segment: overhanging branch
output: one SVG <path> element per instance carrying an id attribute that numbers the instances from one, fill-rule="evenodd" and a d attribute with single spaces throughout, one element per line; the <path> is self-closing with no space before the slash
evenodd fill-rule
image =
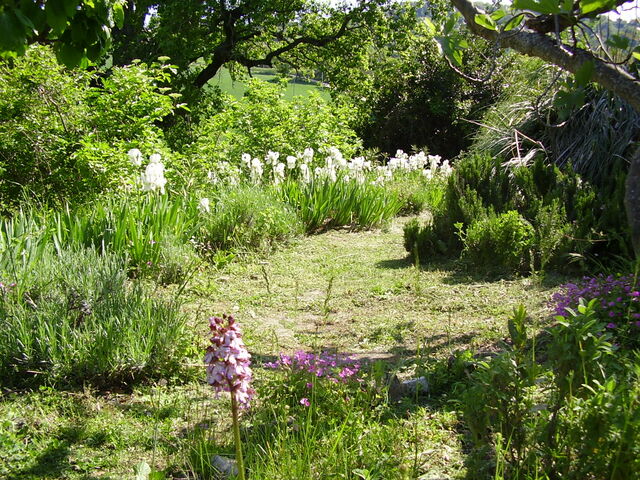
<path id="1" fill-rule="evenodd" d="M 568 72 L 577 73 L 585 63 L 590 62 L 594 65 L 591 81 L 599 84 L 629 103 L 636 111 L 640 112 L 640 81 L 620 67 L 606 63 L 586 50 L 558 43 L 553 39 L 543 34 L 525 30 L 517 31 L 499 32 L 482 27 L 475 22 L 475 16 L 480 13 L 468 0 L 450 0 L 463 16 L 468 27 L 473 33 L 490 41 L 498 43 L 502 48 L 511 48 L 523 54 L 539 58 L 557 66 Z"/>

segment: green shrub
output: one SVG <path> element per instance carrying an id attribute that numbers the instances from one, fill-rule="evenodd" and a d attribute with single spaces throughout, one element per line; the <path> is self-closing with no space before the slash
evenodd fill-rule
<path id="1" fill-rule="evenodd" d="M 447 224 L 443 221 L 433 219 L 426 222 L 422 225 L 418 219 L 412 219 L 404 225 L 404 245 L 407 252 L 415 258 L 416 253 L 418 256 L 418 263 L 426 262 L 430 259 L 437 256 L 445 256 L 453 253 L 451 244 L 445 243 L 446 235 L 437 229 Z"/>
<path id="2" fill-rule="evenodd" d="M 488 218 L 511 211 L 517 211 L 535 230 L 530 266 L 537 270 L 565 264 L 568 258 L 586 259 L 591 258 L 601 259 L 618 255 L 627 256 L 631 254 L 630 240 L 624 206 L 624 173 L 621 168 L 615 172 L 607 185 L 598 187 L 583 181 L 579 176 L 570 171 L 563 172 L 557 167 L 548 164 L 539 156 L 529 166 L 503 165 L 499 159 L 487 155 L 473 154 L 460 159 L 448 181 L 442 208 L 433 212 L 432 222 L 418 242 L 427 242 L 418 248 L 422 256 L 438 253 L 459 254 L 463 246 L 457 237 L 459 232 L 465 233 L 474 224 L 486 224 Z M 405 240 L 408 249 L 414 245 L 416 238 Z"/>
<path id="3" fill-rule="evenodd" d="M 31 47 L 25 55 L 12 62 L 0 65 L 0 204 L 6 209 L 17 204 L 24 197 L 49 202 L 59 203 L 90 199 L 98 193 L 132 187 L 140 174 L 140 169 L 131 163 L 126 153 L 132 148 L 139 148 L 146 156 L 156 153 L 163 153 L 170 177 L 174 173 L 171 153 L 166 146 L 158 123 L 173 112 L 176 98 L 168 89 L 171 66 L 162 64 L 142 64 L 113 68 L 110 73 L 67 70 L 59 66 L 49 47 Z"/>
<path id="4" fill-rule="evenodd" d="M 213 200 L 215 204 L 209 213 L 201 213 L 199 227 L 194 236 L 194 240 L 198 249 L 207 256 L 211 256 L 218 250 L 228 250 L 236 252 L 255 251 L 265 252 L 301 233 L 302 227 L 298 218 L 293 209 L 283 203 L 270 191 L 255 186 L 241 186 L 221 190 Z"/>
<path id="5" fill-rule="evenodd" d="M 90 112 L 83 100 L 88 88 L 88 74 L 79 72 L 66 72 L 57 62 L 52 52 L 44 47 L 35 47 L 28 50 L 26 54 L 13 62 L 12 67 L 5 63 L 0 66 L 0 202 L 5 208 L 17 204 L 25 193 L 29 197 L 45 198 L 56 197 L 72 197 L 79 194 L 80 185 L 76 181 L 81 175 L 71 158 L 90 118 Z"/>
<path id="6" fill-rule="evenodd" d="M 486 458 L 487 451 L 493 451 L 495 478 L 518 478 L 526 480 L 559 478 L 575 480 L 586 478 L 635 479 L 640 465 L 638 440 L 640 436 L 640 373 L 637 352 L 626 353 L 611 344 L 611 338 L 605 323 L 599 320 L 594 309 L 598 300 L 593 300 L 589 305 L 582 304 L 548 330 L 544 342 L 536 346 L 536 339 L 526 337 L 526 312 L 521 307 L 510 321 L 511 344 L 506 351 L 488 362 L 481 362 L 462 398 L 465 421 L 476 441 L 471 455 Z"/>
<path id="7" fill-rule="evenodd" d="M 503 214 L 491 214 L 486 218 L 472 223 L 462 235 L 464 247 L 462 253 L 462 258 L 473 263 L 473 267 L 486 271 L 521 272 L 530 267 L 531 253 L 535 238 L 535 231 L 531 224 L 515 211 L 509 211 Z"/>
<path id="8" fill-rule="evenodd" d="M 291 101 L 284 99 L 284 86 L 253 80 L 244 96 L 239 102 L 228 99 L 223 110 L 202 123 L 197 140 L 188 151 L 193 166 L 201 172 L 203 177 L 216 164 L 226 160 L 240 166 L 242 153 L 248 153 L 255 157 L 263 158 L 270 150 L 278 152 L 284 157 L 301 153 L 309 146 L 317 152 L 324 151 L 330 147 L 336 147 L 348 158 L 353 155 L 359 146 L 359 141 L 353 131 L 348 127 L 349 111 L 345 108 L 327 104 L 318 94 L 307 97 L 296 97 Z"/>
<path id="9" fill-rule="evenodd" d="M 166 378 L 179 372 L 191 339 L 185 327 L 185 320 L 176 302 L 154 297 L 148 288 L 139 283 L 128 283 L 124 258 L 111 254 L 99 254 L 94 250 L 64 250 L 56 254 L 51 249 L 38 261 L 37 276 L 20 268 L 0 272 L 3 285 L 0 295 L 0 314 L 2 321 L 0 332 L 0 377 L 3 386 L 23 386 L 42 383 L 71 386 L 89 383 L 100 387 L 117 384 L 126 384 L 154 378 Z"/>

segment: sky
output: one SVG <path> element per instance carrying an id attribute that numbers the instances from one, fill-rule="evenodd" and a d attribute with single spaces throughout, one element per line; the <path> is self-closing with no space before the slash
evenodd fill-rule
<path id="1" fill-rule="evenodd" d="M 640 20 L 640 0 L 632 0 L 627 2 L 622 6 L 618 8 L 616 12 L 611 12 L 607 15 L 613 20 L 617 20 L 619 17 L 626 21 L 636 20 Z M 349 3 L 349 0 L 325 0 L 334 5 Z M 508 4 L 512 2 L 509 0 L 502 0 L 502 3 Z M 479 0 L 485 2 L 486 4 L 487 0 Z M 397 1 L 404 1 L 402 0 L 394 0 Z"/>

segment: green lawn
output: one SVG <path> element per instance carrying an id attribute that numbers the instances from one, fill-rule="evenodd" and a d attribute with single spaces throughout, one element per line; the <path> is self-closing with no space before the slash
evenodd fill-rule
<path id="1" fill-rule="evenodd" d="M 242 80 L 233 80 L 228 70 L 223 67 L 209 83 L 209 85 L 220 87 L 222 91 L 230 94 L 237 98 L 241 98 L 246 90 L 246 82 Z M 307 96 L 313 91 L 317 92 L 326 100 L 330 100 L 330 95 L 328 90 L 313 82 L 303 82 L 299 80 L 291 80 L 288 85 L 285 94 L 285 98 L 291 99 L 295 96 Z M 274 69 L 266 68 L 256 68 L 252 70 L 252 77 L 265 81 L 274 82 L 278 79 Z"/>

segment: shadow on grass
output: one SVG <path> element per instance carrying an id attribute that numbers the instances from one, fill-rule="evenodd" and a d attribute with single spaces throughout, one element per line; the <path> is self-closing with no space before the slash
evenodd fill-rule
<path id="1" fill-rule="evenodd" d="M 78 412 L 75 425 L 61 427 L 47 442 L 46 446 L 32 458 L 28 465 L 13 471 L 10 478 L 14 480 L 32 480 L 66 478 L 70 475 L 77 475 L 81 472 L 86 472 L 81 478 L 88 480 L 112 480 L 114 477 L 90 475 L 89 471 L 96 470 L 95 465 L 86 465 L 78 464 L 73 461 L 74 446 L 81 443 L 86 434 L 86 422 L 79 419 L 82 418 L 89 419 L 90 412 Z M 95 448 L 102 447 L 98 438 L 93 441 L 84 443 Z"/>
<path id="2" fill-rule="evenodd" d="M 577 274 L 556 272 L 554 271 L 536 275 L 523 275 L 505 272 L 480 270 L 470 263 L 461 260 L 441 257 L 435 257 L 419 265 L 422 272 L 442 272 L 446 274 L 439 281 L 445 285 L 468 285 L 478 283 L 493 283 L 503 281 L 512 281 L 524 278 L 528 278 L 536 282 L 540 288 L 554 288 L 576 279 Z M 375 265 L 377 269 L 403 270 L 414 268 L 415 264 L 410 254 L 403 258 L 380 260 Z"/>

